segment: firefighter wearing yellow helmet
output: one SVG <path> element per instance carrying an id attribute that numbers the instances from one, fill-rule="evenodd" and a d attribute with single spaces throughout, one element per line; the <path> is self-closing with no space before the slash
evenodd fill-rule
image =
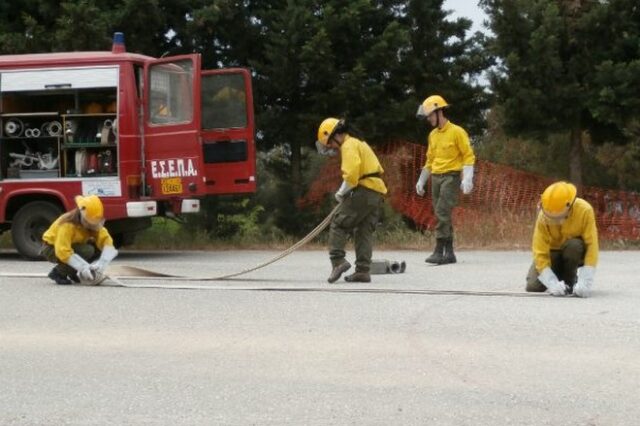
<path id="1" fill-rule="evenodd" d="M 545 189 L 541 196 L 533 237 L 532 247 L 534 260 L 527 276 L 526 290 L 530 292 L 542 292 L 546 291 L 555 296 L 561 296 L 572 293 L 579 297 L 589 297 L 592 289 L 599 252 L 597 227 L 593 208 L 586 200 L 577 197 L 577 188 L 568 182 L 556 182 Z"/>
<path id="2" fill-rule="evenodd" d="M 346 282 L 370 282 L 370 269 L 373 246 L 373 236 L 378 220 L 383 201 L 383 196 L 388 192 L 382 177 L 384 171 L 376 155 L 368 144 L 350 135 L 344 120 L 333 118 L 327 118 L 319 126 L 316 145 L 319 152 L 324 155 L 341 155 L 341 169 L 343 181 L 335 195 L 336 200 L 341 204 L 331 222 L 329 240 L 329 253 L 332 269 L 328 279 L 328 283 L 334 283 L 352 266 L 345 258 L 345 247 L 349 236 L 353 234 L 356 254 L 356 272 L 345 277 Z"/>
<path id="3" fill-rule="evenodd" d="M 428 135 L 428 146 L 425 164 L 416 183 L 416 193 L 420 196 L 424 195 L 427 181 L 431 176 L 431 183 L 433 206 L 434 212 L 437 218 L 436 232 L 436 245 L 434 251 L 424 262 L 435 264 L 448 264 L 457 262 L 453 247 L 453 239 L 452 212 L 458 201 L 459 187 L 465 195 L 471 193 L 473 186 L 473 181 L 475 157 L 467 132 L 461 127 L 450 122 L 444 114 L 444 109 L 450 106 L 441 95 L 431 95 L 419 107 L 417 114 L 418 119 L 426 119 L 434 129 Z"/>
<path id="4" fill-rule="evenodd" d="M 118 253 L 114 246 L 112 238 L 104 225 L 104 207 L 99 197 L 95 195 L 85 196 L 79 196 L 75 198 L 76 208 L 60 216 L 43 235 L 43 241 L 42 256 L 56 265 L 47 276 L 58 284 L 71 284 L 75 282 L 86 284 L 96 285 L 103 281 L 106 268 Z"/>

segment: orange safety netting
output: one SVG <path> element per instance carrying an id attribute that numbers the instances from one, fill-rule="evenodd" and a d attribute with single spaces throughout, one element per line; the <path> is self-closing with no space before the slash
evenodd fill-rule
<path id="1" fill-rule="evenodd" d="M 461 195 L 461 202 L 454 212 L 454 226 L 463 225 L 468 228 L 482 228 L 499 233 L 503 222 L 528 224 L 532 226 L 539 197 L 543 190 L 556 179 L 546 177 L 486 161 L 480 160 L 475 164 L 474 189 L 470 195 Z M 432 229 L 436 223 L 429 186 L 424 197 L 416 196 L 415 183 L 424 164 L 425 147 L 407 142 L 395 142 L 376 148 L 376 152 L 385 170 L 385 181 L 389 189 L 389 201 L 393 209 L 412 220 L 419 229 Z M 590 202 L 595 209 L 600 238 L 605 239 L 618 239 L 635 240 L 640 239 L 640 197 L 638 193 L 590 187 L 582 187 L 579 192 L 581 197 Z M 335 192 L 341 183 L 339 158 L 328 160 L 319 174 L 324 178 L 315 180 L 300 203 L 302 207 L 319 206 L 326 198 L 327 194 Z"/>

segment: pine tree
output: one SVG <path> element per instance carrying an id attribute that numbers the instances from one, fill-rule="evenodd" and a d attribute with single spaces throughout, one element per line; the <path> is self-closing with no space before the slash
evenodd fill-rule
<path id="1" fill-rule="evenodd" d="M 626 0 L 614 0 L 603 2 L 580 0 L 482 0 L 481 3 L 490 17 L 490 27 L 495 36 L 487 42 L 488 49 L 497 57 L 498 66 L 492 77 L 492 86 L 505 113 L 505 129 L 513 135 L 531 136 L 543 140 L 551 134 L 562 132 L 568 134 L 567 147 L 570 153 L 570 175 L 572 182 L 582 184 L 582 159 L 584 138 L 587 133 L 596 141 L 624 141 L 624 122 L 639 113 L 637 97 L 640 50 L 638 39 L 639 12 L 637 2 Z"/>

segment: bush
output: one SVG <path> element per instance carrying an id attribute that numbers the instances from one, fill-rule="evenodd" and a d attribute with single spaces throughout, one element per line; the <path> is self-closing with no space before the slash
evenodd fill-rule
<path id="1" fill-rule="evenodd" d="M 5 232 L 1 234 L 0 235 L 0 248 L 4 249 L 13 247 L 10 232 Z"/>

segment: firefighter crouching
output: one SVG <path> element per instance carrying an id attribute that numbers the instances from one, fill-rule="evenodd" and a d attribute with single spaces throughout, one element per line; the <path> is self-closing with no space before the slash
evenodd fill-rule
<path id="1" fill-rule="evenodd" d="M 368 144 L 349 135 L 345 121 L 334 118 L 326 118 L 319 127 L 316 145 L 322 155 L 336 155 L 339 150 L 341 157 L 341 168 L 343 181 L 335 196 L 340 205 L 331 223 L 329 238 L 329 252 L 332 270 L 328 278 L 329 283 L 335 283 L 345 271 L 350 269 L 351 265 L 345 258 L 345 248 L 349 235 L 353 234 L 356 254 L 356 269 L 354 273 L 345 277 L 346 282 L 370 282 L 370 267 L 372 255 L 374 233 L 387 189 L 382 178 L 384 171 L 378 159 Z"/>
<path id="2" fill-rule="evenodd" d="M 106 268 L 118 253 L 114 246 L 113 240 L 104 225 L 104 210 L 103 205 L 99 197 L 92 195 L 87 197 L 79 196 L 75 197 L 76 208 L 60 216 L 43 235 L 43 242 L 42 255 L 49 261 L 56 264 L 47 276 L 58 284 L 72 284 L 72 282 L 95 285 L 103 281 Z"/>
<path id="3" fill-rule="evenodd" d="M 546 291 L 555 296 L 561 296 L 572 293 L 579 297 L 590 297 L 599 253 L 598 236 L 594 212 L 592 206 L 585 200 L 577 197 L 576 186 L 566 182 L 556 182 L 548 187 L 542 194 L 534 230 L 532 246 L 534 261 L 528 273 L 526 288 L 527 292 L 542 292 Z"/>
<path id="4" fill-rule="evenodd" d="M 439 95 L 428 96 L 419 107 L 417 117 L 421 119 L 426 118 L 434 129 L 429 133 L 426 161 L 416 184 L 416 191 L 419 196 L 424 196 L 427 181 L 431 175 L 432 200 L 434 212 L 437 218 L 436 233 L 436 246 L 434 251 L 424 262 L 436 264 L 444 264 L 457 263 L 453 248 L 453 238 L 452 215 L 453 209 L 458 203 L 458 188 L 462 189 L 464 194 L 470 194 L 473 188 L 473 180 L 475 157 L 467 133 L 463 128 L 452 123 L 444 116 L 444 109 L 450 105 Z"/>

